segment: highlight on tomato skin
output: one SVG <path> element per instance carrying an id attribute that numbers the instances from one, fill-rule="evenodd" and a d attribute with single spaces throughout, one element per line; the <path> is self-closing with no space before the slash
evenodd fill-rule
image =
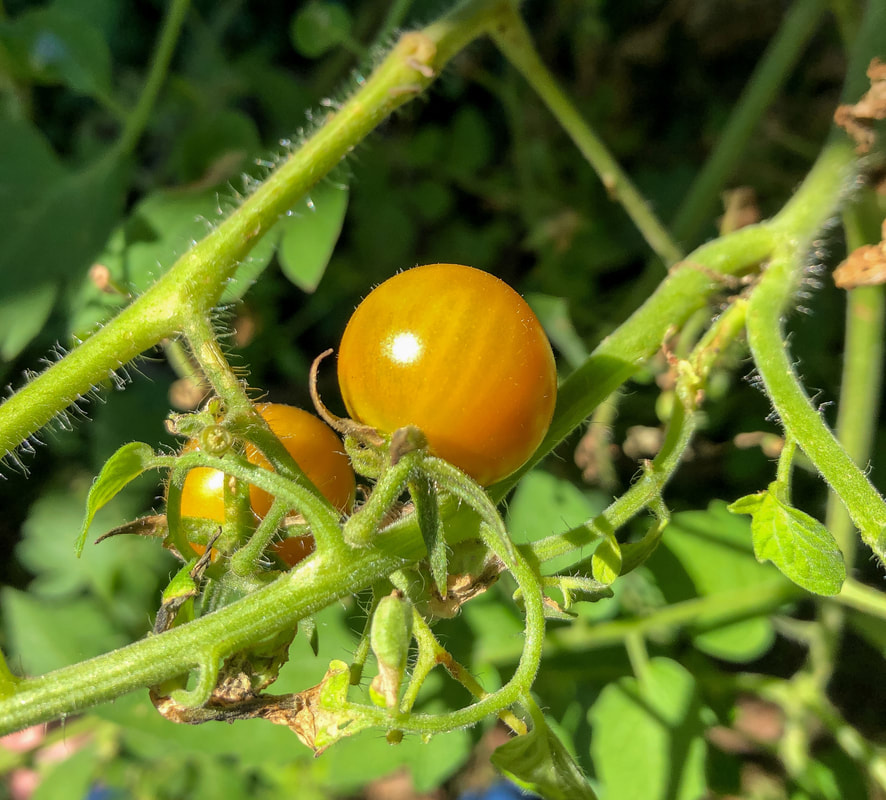
<path id="1" fill-rule="evenodd" d="M 258 411 L 308 477 L 329 502 L 343 513 L 349 512 L 353 506 L 356 490 L 355 477 L 341 441 L 332 429 L 313 414 L 292 406 L 268 403 L 255 406 Z M 224 473 L 216 469 L 198 467 L 188 471 L 181 494 L 181 516 L 186 517 L 197 517 L 224 522 Z M 250 500 L 253 511 L 260 517 L 266 516 L 273 499 L 266 491 L 250 486 Z M 255 447 L 248 445 L 245 452 L 248 462 L 271 470 L 271 464 Z M 198 447 L 195 439 L 184 445 L 183 452 L 192 451 Z"/>
<path id="2" fill-rule="evenodd" d="M 523 298 L 499 278 L 475 268 L 454 264 L 432 264 L 400 272 L 374 289 L 357 308 L 346 327 L 338 353 L 338 377 L 344 403 L 352 419 L 388 434 L 406 425 L 416 425 L 426 435 L 431 452 L 454 464 L 485 486 L 510 475 L 526 462 L 542 441 L 554 413 L 557 384 L 556 367 L 551 346 L 539 321 Z"/>

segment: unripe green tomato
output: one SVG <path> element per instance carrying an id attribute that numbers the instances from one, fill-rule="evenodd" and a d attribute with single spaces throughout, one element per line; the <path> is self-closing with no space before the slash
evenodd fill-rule
<path id="1" fill-rule="evenodd" d="M 463 265 L 437 264 L 413 268 L 387 280 L 371 292 L 356 309 L 345 330 L 338 355 L 338 379 L 345 404 L 352 419 L 388 434 L 406 425 L 415 425 L 426 435 L 430 451 L 465 471 L 482 485 L 489 485 L 517 470 L 535 452 L 550 425 L 556 400 L 557 378 L 553 352 L 540 323 L 526 302 L 509 286 L 491 274 Z"/>

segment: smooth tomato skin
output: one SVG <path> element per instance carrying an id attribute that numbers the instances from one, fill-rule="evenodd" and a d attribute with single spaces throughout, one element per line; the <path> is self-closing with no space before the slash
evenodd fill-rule
<path id="1" fill-rule="evenodd" d="M 323 421 L 302 409 L 280 404 L 259 404 L 257 409 L 297 463 L 329 502 L 345 514 L 351 510 L 355 495 L 355 477 L 340 439 Z M 224 473 L 210 468 L 194 468 L 188 472 L 183 486 L 181 498 L 181 516 L 186 517 L 198 517 L 224 522 Z M 271 494 L 250 485 L 250 500 L 253 511 L 260 517 L 264 517 L 270 508 L 272 500 Z M 270 464 L 256 448 L 247 445 L 246 456 L 250 463 L 270 469 Z M 198 448 L 194 440 L 185 444 L 184 452 Z"/>
<path id="2" fill-rule="evenodd" d="M 224 486 L 225 474 L 219 470 L 198 467 L 190 470 L 187 475 L 183 486 L 181 495 L 180 512 L 182 517 L 196 517 L 214 520 L 221 523 L 225 519 L 224 504 Z M 185 445 L 182 452 L 188 452 L 198 449 L 196 442 L 192 440 Z"/>
<path id="3" fill-rule="evenodd" d="M 489 485 L 519 469 L 539 446 L 552 420 L 556 398 L 557 380 L 554 357 L 546 335 L 530 307 L 510 286 L 491 274 L 463 265 L 433 264 L 401 272 L 375 288 L 356 309 L 344 332 L 338 355 L 338 378 L 344 402 L 352 419 L 387 433 L 412 423 L 425 433 L 432 452 L 464 470 L 482 485 Z"/>
<path id="4" fill-rule="evenodd" d="M 291 537 L 275 542 L 271 547 L 279 558 L 290 567 L 293 567 L 309 555 L 315 550 L 315 543 L 313 535 L 303 535 L 299 536 Z"/>
<path id="5" fill-rule="evenodd" d="M 342 443 L 334 431 L 315 415 L 293 406 L 278 404 L 258 404 L 256 408 L 289 453 L 311 481 L 334 507 L 346 514 L 353 508 L 356 489 L 355 477 Z M 269 511 L 273 499 L 272 495 L 254 486 L 250 486 L 250 496 L 252 508 L 261 518 Z M 251 445 L 247 445 L 245 452 L 248 462 L 271 470 L 271 465 L 263 455 Z"/>

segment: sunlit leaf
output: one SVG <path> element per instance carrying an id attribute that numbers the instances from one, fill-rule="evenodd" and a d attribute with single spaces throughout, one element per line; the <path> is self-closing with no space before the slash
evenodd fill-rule
<path id="1" fill-rule="evenodd" d="M 293 283 L 306 292 L 313 292 L 319 285 L 339 237 L 348 205 L 348 188 L 327 182 L 320 184 L 311 190 L 310 198 L 298 204 L 292 215 L 284 218 L 277 223 L 281 230 L 278 256 L 283 272 Z"/>
<path id="2" fill-rule="evenodd" d="M 82 551 L 88 531 L 96 512 L 114 497 L 127 485 L 152 465 L 154 454 L 151 446 L 140 442 L 132 442 L 120 448 L 105 464 L 101 472 L 90 490 L 87 500 L 87 513 L 77 543 L 76 550 L 79 555 Z"/>
<path id="3" fill-rule="evenodd" d="M 490 760 L 507 777 L 523 789 L 539 794 L 547 800 L 596 800 L 596 796 L 576 762 L 560 740 L 547 724 L 536 723 L 527 734 L 514 737 L 493 752 Z"/>
<path id="4" fill-rule="evenodd" d="M 832 535 L 823 524 L 809 515 L 783 502 L 778 496 L 777 487 L 773 482 L 766 493 L 758 496 L 756 507 L 750 506 L 745 497 L 728 507 L 736 513 L 752 513 L 751 527 L 755 554 L 760 561 L 770 561 L 796 584 L 813 593 L 830 596 L 838 594 L 846 577 L 846 569 L 841 550 Z"/>
<path id="5" fill-rule="evenodd" d="M 649 662 L 641 680 L 633 677 L 624 678 L 605 687 L 589 713 L 592 730 L 591 755 L 602 790 L 608 798 L 640 798 L 647 800 L 694 800 L 706 794 L 705 768 L 706 748 L 700 702 L 692 675 L 676 662 L 665 658 L 656 658 Z"/>

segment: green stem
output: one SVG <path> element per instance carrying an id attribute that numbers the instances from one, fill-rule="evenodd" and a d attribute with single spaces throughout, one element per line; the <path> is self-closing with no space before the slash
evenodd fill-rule
<path id="1" fill-rule="evenodd" d="M 130 154 L 134 149 L 149 119 L 163 82 L 166 76 L 179 35 L 190 4 L 190 0 L 172 0 L 163 23 L 163 27 L 155 49 L 150 70 L 136 106 L 129 115 L 116 147 L 122 153 Z"/>
<path id="2" fill-rule="evenodd" d="M 597 173 L 610 195 L 622 205 L 652 249 L 667 266 L 681 260 L 682 253 L 651 209 L 646 200 L 633 184 L 604 145 L 559 86 L 555 78 L 539 57 L 525 24 L 515 8 L 491 33 L 496 45 L 533 88 Z"/>
<path id="3" fill-rule="evenodd" d="M 861 583 L 850 577 L 845 580 L 840 592 L 836 597 L 829 598 L 829 602 L 835 602 L 886 621 L 886 594 Z"/>
<path id="4" fill-rule="evenodd" d="M 419 559 L 425 550 L 417 531 L 401 530 L 386 537 L 384 549 L 376 548 L 354 554 L 346 570 L 341 570 L 339 554 L 318 552 L 268 586 L 197 620 L 89 660 L 20 682 L 14 695 L 0 700 L 0 735 L 31 725 L 74 713 L 142 687 L 154 685 L 188 672 L 204 663 L 208 649 L 221 659 L 286 628 L 291 629 L 300 619 L 320 611 L 336 599 L 356 593 L 372 583 L 378 575 L 387 574 Z"/>
<path id="5" fill-rule="evenodd" d="M 871 456 L 876 428 L 881 394 L 884 326 L 886 322 L 886 296 L 883 285 L 853 288 L 847 294 L 847 307 L 844 358 L 836 430 L 837 437 L 854 463 L 863 468 Z M 825 524 L 840 546 L 847 566 L 851 568 L 855 561 L 856 538 L 851 519 L 833 492 L 829 497 Z M 843 214 L 849 252 L 873 240 L 860 229 L 857 211 Z"/>
<path id="6" fill-rule="evenodd" d="M 791 482 L 794 457 L 797 449 L 797 444 L 793 437 L 786 434 L 783 448 L 778 460 L 776 474 L 776 482 L 780 500 L 787 505 L 791 505 Z"/>
<path id="7" fill-rule="evenodd" d="M 675 328 L 680 328 L 693 313 L 704 306 L 712 294 L 724 287 L 717 275 L 732 276 L 746 273 L 769 257 L 775 240 L 767 226 L 757 225 L 744 228 L 700 247 L 674 268 L 658 288 L 629 319 L 600 343 L 583 364 L 563 381 L 559 388 L 554 419 L 542 444 L 526 465 L 503 481 L 490 488 L 490 495 L 497 501 L 501 500 L 520 478 L 591 414 L 602 401 L 627 380 L 653 355 L 660 349 L 668 334 Z"/>
<path id="8" fill-rule="evenodd" d="M 227 280 L 264 233 L 301 197 L 397 108 L 418 96 L 437 76 L 446 63 L 456 52 L 488 29 L 510 4 L 501 0 L 473 0 L 422 31 L 405 34 L 356 93 L 336 113 L 249 196 L 237 210 L 183 256 L 147 292 L 64 359 L 58 361 L 0 406 L 0 453 L 7 454 L 54 417 L 106 379 L 110 371 L 115 370 L 165 338 L 173 337 L 192 317 L 208 314 L 219 301 Z"/>
<path id="9" fill-rule="evenodd" d="M 699 393 L 703 388 L 709 372 L 726 347 L 742 332 L 746 316 L 746 302 L 739 299 L 723 313 L 701 339 L 682 368 L 678 378 L 676 394 L 678 401 L 674 406 L 661 449 L 638 481 L 599 515 L 584 525 L 527 545 L 522 548 L 534 563 L 540 563 L 570 553 L 581 554 L 582 547 L 611 535 L 647 506 L 660 497 L 668 481 L 678 467 L 697 427 L 696 411 Z"/>
<path id="10" fill-rule="evenodd" d="M 627 634 L 624 639 L 624 643 L 633 673 L 641 687 L 649 690 L 649 654 L 647 649 L 645 640 L 642 633 L 638 631 L 634 631 Z"/>
<path id="11" fill-rule="evenodd" d="M 806 596 L 802 590 L 779 577 L 770 582 L 705 596 L 671 605 L 641 617 L 590 624 L 574 623 L 568 627 L 549 629 L 545 641 L 544 656 L 552 656 L 558 653 L 583 652 L 606 647 L 623 645 L 630 635 L 650 636 L 677 628 L 696 625 L 702 630 L 710 630 L 742 620 L 772 613 L 785 604 Z M 495 648 L 488 648 L 481 643 L 476 656 L 478 660 L 498 664 L 510 664 L 523 650 L 518 641 L 509 646 L 496 643 Z"/>
<path id="12" fill-rule="evenodd" d="M 751 295 L 748 310 L 748 342 L 762 381 L 787 433 L 794 439 L 825 480 L 841 498 L 864 540 L 881 560 L 886 560 L 886 504 L 828 428 L 804 391 L 785 345 L 782 323 L 802 276 L 809 240 L 803 233 L 817 230 L 830 215 L 833 199 L 841 193 L 846 178 L 854 173 L 855 158 L 848 141 L 836 140 L 829 144 L 804 183 L 815 191 L 799 192 L 795 198 L 771 223 L 772 229 L 782 239 L 779 248 Z"/>
<path id="13" fill-rule="evenodd" d="M 710 218 L 719 195 L 745 151 L 746 146 L 765 111 L 782 87 L 786 77 L 797 61 L 819 24 L 825 9 L 825 0 L 797 0 L 789 11 L 746 86 L 731 114 L 713 152 L 692 185 L 675 218 L 672 227 L 674 237 L 680 242 L 691 242 Z"/>

